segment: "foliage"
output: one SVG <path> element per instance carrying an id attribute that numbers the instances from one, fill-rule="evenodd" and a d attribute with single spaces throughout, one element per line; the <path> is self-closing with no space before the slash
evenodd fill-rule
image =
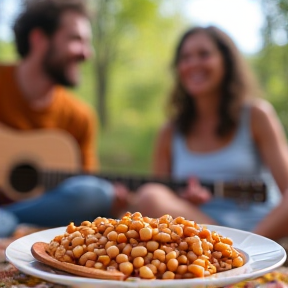
<path id="1" fill-rule="evenodd" d="M 287 42 L 288 28 L 288 5 L 286 0 L 262 0 L 263 4 L 263 10 L 266 20 L 263 29 L 263 45 L 262 49 L 258 54 L 253 61 L 254 67 L 265 93 L 266 97 L 273 105 L 278 114 L 287 134 L 288 134 L 288 87 L 287 83 L 288 77 L 288 69 L 287 65 L 288 57 L 288 46 Z"/>
<path id="2" fill-rule="evenodd" d="M 17 58 L 14 47 L 13 43 L 9 42 L 6 42 L 0 41 L 0 62 L 2 63 L 15 61 Z"/>
<path id="3" fill-rule="evenodd" d="M 284 38 L 287 43 L 288 27 L 288 5 L 287 0 L 262 0 L 263 13 L 266 19 L 265 24 L 263 28 L 263 33 L 264 47 L 266 47 L 272 43 L 277 43 L 280 39 L 278 38 Z"/>
<path id="4" fill-rule="evenodd" d="M 263 88 L 265 95 L 265 97 L 274 107 L 279 116 L 287 135 L 288 135 L 288 88 L 287 84 L 288 76 L 288 68 L 285 64 L 288 59 L 288 45 L 283 46 L 271 45 L 271 44 L 261 50 L 258 54 L 253 61 L 254 67 L 259 79 L 260 83 Z"/>

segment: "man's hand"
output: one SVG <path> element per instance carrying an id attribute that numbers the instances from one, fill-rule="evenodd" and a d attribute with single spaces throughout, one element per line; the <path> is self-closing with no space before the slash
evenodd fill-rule
<path id="1" fill-rule="evenodd" d="M 182 194 L 181 192 L 181 197 L 187 200 L 196 205 L 200 205 L 205 203 L 211 200 L 212 196 L 211 192 L 207 189 L 202 186 L 198 180 L 199 179 L 193 178 L 189 178 L 187 184 L 187 186 L 184 190 Z"/>

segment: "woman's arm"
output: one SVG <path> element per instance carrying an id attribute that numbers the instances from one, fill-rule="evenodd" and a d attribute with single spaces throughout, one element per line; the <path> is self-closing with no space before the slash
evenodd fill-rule
<path id="1" fill-rule="evenodd" d="M 153 164 L 153 172 L 155 176 L 171 176 L 172 170 L 172 149 L 173 127 L 171 124 L 166 124 L 160 131 L 156 140 L 156 143 L 154 151 Z M 201 185 L 197 179 L 191 175 L 191 179 L 187 179 L 187 187 L 178 192 L 181 197 L 196 205 L 202 204 L 208 201 L 213 197 L 210 191 L 203 187 Z"/>
<path id="2" fill-rule="evenodd" d="M 288 148 L 284 130 L 272 106 L 265 101 L 261 100 L 254 104 L 252 111 L 252 116 L 251 123 L 253 136 L 255 140 L 261 156 L 264 162 L 270 170 L 280 190 L 283 195 L 283 199 L 277 207 L 263 219 L 255 229 L 254 232 L 272 239 L 277 239 L 285 235 L 288 236 L 288 229 L 286 228 L 288 219 L 288 209 L 284 207 L 287 206 L 288 198 L 287 194 L 288 184 Z"/>
<path id="3" fill-rule="evenodd" d="M 288 236 L 288 224 L 287 226 L 288 218 L 288 190 L 286 190 L 283 196 L 283 198 L 278 206 L 273 209 L 268 215 L 256 228 L 253 232 L 272 239 L 277 240 L 283 237 L 284 237 Z"/>

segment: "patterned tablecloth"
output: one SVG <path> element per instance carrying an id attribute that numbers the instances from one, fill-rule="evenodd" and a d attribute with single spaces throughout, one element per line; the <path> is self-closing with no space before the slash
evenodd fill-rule
<path id="1" fill-rule="evenodd" d="M 38 278 L 33 277 L 20 272 L 12 264 L 5 262 L 7 263 L 0 263 L 0 287 L 7 288 L 26 288 L 30 287 L 39 288 L 68 288 L 68 286 L 57 284 L 50 283 Z M 225 287 L 226 288 L 288 288 L 288 267 L 282 267 L 274 271 L 254 280 L 241 282 L 236 284 Z"/>
<path id="2" fill-rule="evenodd" d="M 69 288 L 68 286 L 57 284 L 50 283 L 44 280 L 34 277 L 25 274 L 16 269 L 13 265 L 6 261 L 5 256 L 5 249 L 11 242 L 20 237 L 26 235 L 31 232 L 35 232 L 35 230 L 29 228 L 28 232 L 25 227 L 21 227 L 18 231 L 13 238 L 9 239 L 0 239 L 0 288 L 26 288 L 30 287 L 37 288 Z M 288 288 L 288 264 L 286 261 L 285 265 L 275 270 L 256 279 L 248 281 L 244 281 L 233 285 L 227 286 L 224 288 Z M 283 242 L 283 246 L 287 252 L 288 248 L 287 242 Z"/>

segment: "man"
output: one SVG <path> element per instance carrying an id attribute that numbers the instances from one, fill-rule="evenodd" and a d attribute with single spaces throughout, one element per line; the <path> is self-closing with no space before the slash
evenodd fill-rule
<path id="1" fill-rule="evenodd" d="M 49 131 L 60 131 L 67 134 L 74 139 L 80 150 L 81 164 L 84 171 L 91 172 L 97 171 L 99 164 L 95 155 L 96 117 L 90 108 L 78 100 L 64 87 L 75 87 L 79 82 L 79 64 L 89 58 L 92 54 L 91 39 L 91 29 L 87 12 L 82 0 L 32 0 L 27 3 L 23 11 L 16 21 L 14 27 L 16 47 L 21 59 L 17 65 L 0 65 L 0 123 L 2 131 L 6 131 L 7 127 L 13 131 L 38 132 L 40 128 Z M 8 192 L 4 193 L 3 187 L 0 187 L 2 191 L 1 206 L 7 212 L 13 213 L 18 219 L 20 223 L 29 223 L 48 227 L 66 225 L 71 221 L 78 222 L 85 220 L 91 220 L 100 215 L 110 216 L 115 203 L 118 199 L 115 187 L 106 181 L 90 176 L 74 176 L 65 181 L 54 189 L 39 196 L 11 203 Z M 55 142 L 55 154 L 58 147 Z M 6 153 L 1 149 L 1 153 Z"/>

